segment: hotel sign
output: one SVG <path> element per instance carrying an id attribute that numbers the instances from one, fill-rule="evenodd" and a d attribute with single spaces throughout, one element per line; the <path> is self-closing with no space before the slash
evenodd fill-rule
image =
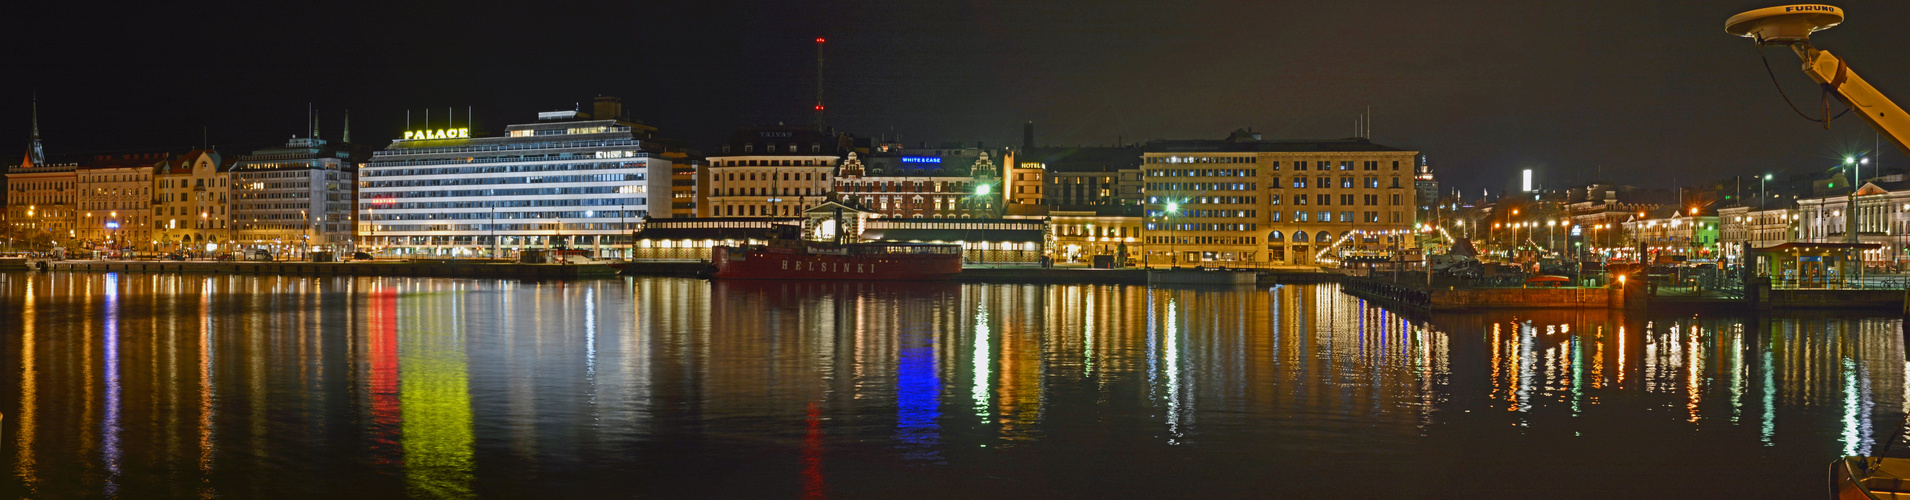
<path id="1" fill-rule="evenodd" d="M 405 131 L 402 140 L 457 139 L 469 138 L 469 128 L 456 128 L 454 129 L 443 129 L 412 131 Z"/>

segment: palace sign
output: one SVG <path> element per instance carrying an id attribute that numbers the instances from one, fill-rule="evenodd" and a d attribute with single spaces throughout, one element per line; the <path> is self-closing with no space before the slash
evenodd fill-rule
<path id="1" fill-rule="evenodd" d="M 469 138 L 469 128 L 457 128 L 455 129 L 441 129 L 431 130 L 409 131 L 404 132 L 403 140 L 457 139 Z"/>

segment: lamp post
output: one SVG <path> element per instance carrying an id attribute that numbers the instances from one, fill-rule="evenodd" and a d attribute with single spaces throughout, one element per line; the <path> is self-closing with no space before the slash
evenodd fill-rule
<path id="1" fill-rule="evenodd" d="M 1767 209 L 1768 190 L 1768 181 L 1772 179 L 1772 175 L 1767 173 L 1760 178 L 1760 210 L 1764 210 Z"/>
<path id="2" fill-rule="evenodd" d="M 1169 228 L 1168 227 L 1170 240 L 1169 244 L 1170 260 L 1172 267 L 1178 267 L 1177 241 L 1172 223 L 1172 216 L 1178 212 L 1179 204 L 1170 200 L 1166 205 L 1164 217 L 1168 222 Z"/>
<path id="3" fill-rule="evenodd" d="M 972 212 L 978 202 L 982 204 L 985 210 L 987 197 L 992 193 L 992 186 L 986 183 L 982 183 L 977 185 L 972 195 L 969 196 L 969 204 Z M 985 253 L 981 250 L 975 250 L 978 262 L 985 259 Z M 969 238 L 965 229 L 964 240 L 969 240 L 970 245 L 974 242 Z M 844 228 L 836 227 L 837 234 L 841 234 Z M 965 227 L 972 227 L 972 225 L 965 225 Z"/>

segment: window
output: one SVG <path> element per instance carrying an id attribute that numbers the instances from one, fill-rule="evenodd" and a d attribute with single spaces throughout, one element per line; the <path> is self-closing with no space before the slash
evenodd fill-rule
<path id="1" fill-rule="evenodd" d="M 1341 161 L 1339 165 L 1341 171 L 1345 171 L 1352 170 L 1353 165 L 1353 161 Z"/>
<path id="2" fill-rule="evenodd" d="M 1309 213 L 1305 211 L 1295 211 L 1294 222 L 1307 222 Z"/>
<path id="3" fill-rule="evenodd" d="M 1315 161 L 1315 169 L 1324 171 L 1331 170 L 1331 162 L 1327 161 Z"/>
<path id="4" fill-rule="evenodd" d="M 1340 222 L 1353 222 L 1354 220 L 1353 211 L 1341 211 L 1340 214 Z"/>
<path id="5" fill-rule="evenodd" d="M 1295 177 L 1293 180 L 1293 188 L 1307 188 L 1307 177 Z"/>
<path id="6" fill-rule="evenodd" d="M 1270 170 L 1275 171 L 1279 171 L 1281 167 L 1279 161 L 1270 162 Z"/>
<path id="7" fill-rule="evenodd" d="M 1332 222 L 1333 220 L 1332 216 L 1334 212 L 1328 211 L 1318 211 L 1318 222 Z"/>
<path id="8" fill-rule="evenodd" d="M 1281 217 L 1283 212 L 1279 211 L 1271 211 L 1270 216 L 1271 222 L 1281 222 Z"/>
<path id="9" fill-rule="evenodd" d="M 1340 197 L 1341 201 L 1339 202 L 1343 205 L 1354 205 L 1354 195 L 1349 194 L 1345 194 Z"/>
<path id="10" fill-rule="evenodd" d="M 1401 219 L 1401 214 L 1397 211 L 1393 211 L 1391 214 L 1391 223 L 1399 223 Z"/>
<path id="11" fill-rule="evenodd" d="M 1270 185 L 1274 188 L 1279 188 L 1282 186 L 1280 182 L 1280 178 L 1276 176 L 1270 178 L 1271 182 Z"/>
<path id="12" fill-rule="evenodd" d="M 1299 171 L 1303 171 L 1307 170 L 1307 163 L 1304 161 L 1293 161 L 1294 170 Z"/>
<path id="13" fill-rule="evenodd" d="M 1354 188 L 1354 178 L 1349 176 L 1341 177 L 1341 188 Z"/>
<path id="14" fill-rule="evenodd" d="M 1380 186 L 1379 178 L 1370 176 L 1365 178 L 1365 188 L 1379 188 Z"/>
<path id="15" fill-rule="evenodd" d="M 1395 206 L 1400 204 L 1400 194 L 1392 194 L 1390 198 L 1390 205 L 1395 205 Z"/>
<path id="16" fill-rule="evenodd" d="M 1316 205 L 1332 205 L 1332 195 L 1328 194 L 1317 194 L 1316 197 Z"/>
<path id="17" fill-rule="evenodd" d="M 1379 222 L 1379 216 L 1378 212 L 1374 211 L 1368 211 L 1364 213 L 1364 218 L 1365 222 Z"/>
<path id="18" fill-rule="evenodd" d="M 1395 160 L 1396 161 L 1392 161 L 1391 168 L 1391 169 L 1395 171 L 1399 170 L 1399 161 Z"/>
<path id="19" fill-rule="evenodd" d="M 1316 187 L 1323 189 L 1332 187 L 1332 177 L 1318 177 L 1317 180 Z"/>
<path id="20" fill-rule="evenodd" d="M 1397 176 L 1392 178 L 1391 188 L 1400 188 L 1400 180 Z"/>

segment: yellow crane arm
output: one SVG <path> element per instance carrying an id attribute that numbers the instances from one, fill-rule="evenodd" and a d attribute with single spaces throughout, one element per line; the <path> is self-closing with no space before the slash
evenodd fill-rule
<path id="1" fill-rule="evenodd" d="M 1910 115 L 1858 75 L 1840 58 L 1827 51 L 1815 49 L 1806 43 L 1791 44 L 1792 48 L 1804 62 L 1803 70 L 1814 80 L 1830 89 L 1841 100 L 1873 127 L 1884 135 L 1890 137 L 1900 150 L 1910 156 Z"/>
<path id="2" fill-rule="evenodd" d="M 1726 21 L 1725 31 L 1731 35 L 1752 38 L 1760 45 L 1784 45 L 1789 47 L 1803 60 L 1803 71 L 1814 80 L 1823 85 L 1882 134 L 1890 137 L 1900 150 L 1910 155 L 1910 115 L 1860 77 L 1841 59 L 1827 51 L 1819 50 L 1811 45 L 1809 39 L 1812 33 L 1836 26 L 1844 20 L 1844 12 L 1835 6 L 1816 4 L 1798 4 L 1753 10 L 1733 16 Z"/>

